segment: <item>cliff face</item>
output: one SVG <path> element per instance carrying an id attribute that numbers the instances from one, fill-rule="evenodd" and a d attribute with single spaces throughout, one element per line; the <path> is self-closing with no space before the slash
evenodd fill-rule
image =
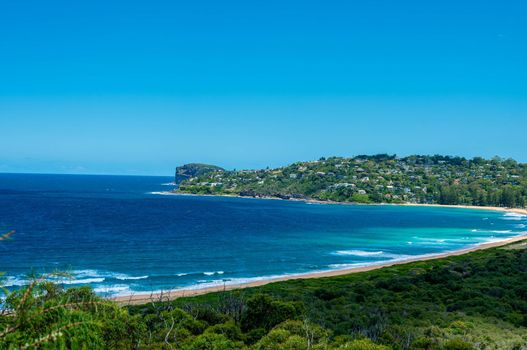
<path id="1" fill-rule="evenodd" d="M 175 180 L 176 184 L 180 184 L 183 181 L 188 179 L 192 177 L 200 176 L 211 172 L 218 171 L 224 171 L 224 169 L 220 167 L 212 165 L 196 163 L 192 163 L 179 166 L 176 169 Z"/>

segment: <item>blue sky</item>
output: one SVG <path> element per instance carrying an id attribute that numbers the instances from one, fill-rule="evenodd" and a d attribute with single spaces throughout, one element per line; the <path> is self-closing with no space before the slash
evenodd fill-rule
<path id="1" fill-rule="evenodd" d="M 526 1 L 305 1 L 93 1 L 87 2 L 57 1 L 4 2 L 0 7 L 0 172 L 102 173 L 115 174 L 171 174 L 176 165 L 191 161 L 208 162 L 231 168 L 247 168 L 283 165 L 295 161 L 334 155 L 345 156 L 366 153 L 481 155 L 511 157 L 527 163 L 527 16 Z"/>

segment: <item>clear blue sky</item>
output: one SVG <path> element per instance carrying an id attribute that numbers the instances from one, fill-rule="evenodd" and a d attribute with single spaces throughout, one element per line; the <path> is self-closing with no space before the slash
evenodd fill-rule
<path id="1" fill-rule="evenodd" d="M 366 153 L 481 155 L 511 157 L 527 163 L 527 2 L 522 0 L 434 1 L 112 1 L 4 1 L 0 7 L 0 172 L 104 173 L 121 174 L 172 174 L 174 166 L 187 162 L 208 162 L 235 169 L 283 165 L 295 161 L 334 155 L 345 156 Z"/>

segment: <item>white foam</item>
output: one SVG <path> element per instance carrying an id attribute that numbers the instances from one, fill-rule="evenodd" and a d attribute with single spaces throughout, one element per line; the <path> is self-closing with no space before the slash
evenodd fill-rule
<path id="1" fill-rule="evenodd" d="M 102 277 L 85 278 L 81 279 L 60 277 L 53 277 L 46 279 L 54 283 L 69 285 L 82 284 L 98 283 L 102 282 L 106 279 Z M 25 286 L 30 284 L 32 281 L 21 277 L 7 276 L 3 284 L 6 287 Z"/>
<path id="2" fill-rule="evenodd" d="M 512 220 L 516 221 L 527 220 L 527 215 L 523 214 L 515 213 L 507 213 L 501 218 L 504 220 Z"/>
<path id="3" fill-rule="evenodd" d="M 355 256 L 366 257 L 383 255 L 386 254 L 382 251 L 373 251 L 353 250 L 340 250 L 333 253 L 336 255 L 351 255 Z"/>
<path id="4" fill-rule="evenodd" d="M 185 276 L 189 275 L 187 274 L 189 273 L 179 273 L 175 275 L 179 277 Z"/>
<path id="5" fill-rule="evenodd" d="M 368 266 L 373 264 L 357 263 L 343 263 L 341 264 L 332 264 L 328 265 L 329 268 L 338 270 L 345 269 L 353 268 L 358 267 L 363 267 Z"/>
<path id="6" fill-rule="evenodd" d="M 345 256 L 352 256 L 370 258 L 376 258 L 382 262 L 384 262 L 387 260 L 391 260 L 398 259 L 407 255 L 396 254 L 394 253 L 389 253 L 382 251 L 372 251 L 352 250 L 347 251 L 338 251 L 333 253 L 334 255 Z"/>
<path id="7" fill-rule="evenodd" d="M 3 286 L 5 287 L 22 286 L 27 285 L 31 282 L 26 279 L 25 279 L 18 277 L 11 276 L 7 276 L 3 282 Z"/>
<path id="8" fill-rule="evenodd" d="M 505 234 L 512 233 L 512 230 L 473 230 L 470 232 L 486 233 L 490 233 Z"/>
<path id="9" fill-rule="evenodd" d="M 114 285 L 112 286 L 101 286 L 93 288 L 94 292 L 100 294 L 107 294 L 113 296 L 126 295 L 130 294 L 131 291 L 128 285 Z"/>
<path id="10" fill-rule="evenodd" d="M 217 274 L 220 275 L 224 274 L 224 271 L 215 271 L 213 272 L 203 272 L 204 275 L 208 276 L 212 276 Z"/>
<path id="11" fill-rule="evenodd" d="M 72 273 L 73 277 L 77 279 L 90 278 L 114 278 L 120 280 L 136 280 L 145 279 L 149 277 L 148 275 L 140 276 L 130 276 L 126 274 L 122 273 L 113 272 L 105 271 L 101 271 L 90 269 L 85 269 L 81 270 L 74 270 Z"/>
<path id="12" fill-rule="evenodd" d="M 49 279 L 53 282 L 55 282 L 61 284 L 71 285 L 78 284 L 82 284 L 99 283 L 104 282 L 105 278 L 101 277 L 102 278 L 95 278 L 77 279 L 71 278 L 73 279 L 59 279 L 57 280 L 53 279 Z"/>
<path id="13" fill-rule="evenodd" d="M 446 239 L 434 239 L 418 238 L 418 241 L 414 244 L 421 245 L 432 246 L 439 245 L 443 245 L 447 243 L 448 243 Z"/>
<path id="14" fill-rule="evenodd" d="M 146 279 L 150 276 L 146 275 L 142 276 L 131 276 L 124 275 L 120 276 L 115 276 L 116 279 L 123 280 L 137 280 Z"/>
<path id="15" fill-rule="evenodd" d="M 105 277 L 105 275 L 100 273 L 99 271 L 91 269 L 83 269 L 81 270 L 73 270 L 72 273 L 75 277 L 79 278 L 90 277 Z"/>

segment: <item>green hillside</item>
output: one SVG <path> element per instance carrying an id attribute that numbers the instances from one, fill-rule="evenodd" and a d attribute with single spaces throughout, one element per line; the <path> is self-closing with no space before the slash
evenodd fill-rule
<path id="1" fill-rule="evenodd" d="M 349 158 L 334 157 L 307 162 L 298 162 L 284 167 L 273 169 L 230 171 L 219 170 L 191 177 L 181 183 L 178 191 L 183 193 L 202 194 L 235 195 L 255 197 L 263 197 L 268 196 L 281 198 L 314 199 L 325 201 L 369 203 L 408 203 L 457 204 L 483 206 L 523 207 L 527 206 L 527 164 L 522 164 L 510 159 L 493 158 L 489 160 L 481 158 L 466 159 L 460 157 L 438 156 L 411 156 L 402 158 L 388 155 L 374 155 Z"/>

